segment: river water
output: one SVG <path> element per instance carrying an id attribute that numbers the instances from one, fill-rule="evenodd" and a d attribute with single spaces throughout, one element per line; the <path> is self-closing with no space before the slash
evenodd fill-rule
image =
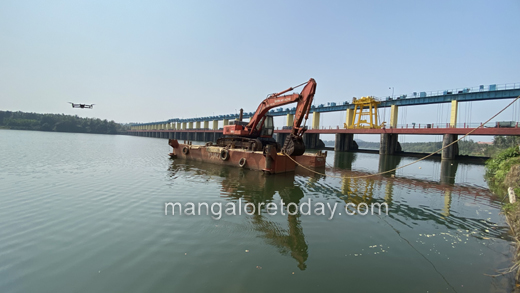
<path id="1" fill-rule="evenodd" d="M 166 155 L 171 151 L 165 139 L 125 136 L 0 130 L 0 292 L 317 292 L 508 292 L 511 282 L 510 277 L 490 277 L 511 265 L 513 245 L 504 218 L 500 213 L 500 200 L 489 192 L 483 179 L 484 165 L 460 161 L 442 163 L 438 160 L 425 161 L 383 176 L 364 178 L 346 178 L 373 173 L 411 162 L 414 158 L 386 157 L 362 153 L 328 153 L 327 177 L 302 170 L 289 174 L 266 176 L 259 172 L 180 160 L 172 160 Z M 387 204 L 389 213 L 362 215 L 373 203 Z M 206 212 L 202 205 L 201 215 L 190 215 L 188 201 L 196 205 L 204 202 L 216 209 Z M 216 212 L 219 205 L 236 208 L 236 215 Z M 279 206 L 276 215 L 265 207 L 269 203 Z M 347 203 L 362 209 L 347 212 L 344 208 Z M 173 214 L 167 203 L 179 203 Z M 253 203 L 261 212 L 250 215 Z M 314 208 L 325 205 L 324 215 Z M 293 203 L 289 209 L 281 208 L 281 200 L 287 205 Z M 333 215 L 328 208 L 335 205 L 337 209 Z M 310 202 L 311 212 L 303 206 Z"/>

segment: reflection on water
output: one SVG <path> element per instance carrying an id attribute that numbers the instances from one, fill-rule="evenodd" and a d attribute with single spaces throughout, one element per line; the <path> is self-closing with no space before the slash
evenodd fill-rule
<path id="1" fill-rule="evenodd" d="M 384 155 L 380 155 L 379 159 L 379 163 L 378 172 L 380 173 L 388 171 L 393 170 L 398 167 L 401 161 L 402 156 Z M 396 171 L 392 171 L 384 174 L 382 175 L 388 176 L 395 175 Z"/>
<path id="2" fill-rule="evenodd" d="M 352 152 L 335 152 L 334 157 L 334 167 L 342 169 L 351 170 L 352 170 L 352 166 L 354 162 L 355 162 L 358 155 L 358 153 Z"/>
<path id="3" fill-rule="evenodd" d="M 0 261 L 0 292 L 204 292 L 210 290 L 218 292 L 338 292 L 347 289 L 353 292 L 500 292 L 510 289 L 508 277 L 486 278 L 511 264 L 511 240 L 500 210 L 500 201 L 490 193 L 483 180 L 484 166 L 463 161 L 426 160 L 389 174 L 364 178 L 352 178 L 405 165 L 417 159 L 361 153 L 329 153 L 327 160 L 331 166 L 322 171 L 331 176 L 316 175 L 306 170 L 266 177 L 261 172 L 190 161 L 170 160 L 167 155 L 170 149 L 165 140 L 135 137 L 0 130 Z M 386 203 L 389 208 L 388 215 L 336 214 L 331 220 L 328 216 L 280 213 L 270 216 L 265 209 L 266 203 L 282 201 L 302 205 L 309 200 L 338 206 L 338 211 L 348 203 Z M 216 221 L 210 216 L 164 215 L 164 202 L 230 203 L 239 201 L 263 205 L 260 214 L 223 217 Z"/>
<path id="4" fill-rule="evenodd" d="M 455 184 L 454 180 L 459 163 L 455 161 L 441 161 L 441 181 L 435 182 L 405 177 L 396 177 L 395 172 L 366 178 L 355 178 L 368 173 L 351 170 L 353 161 L 357 158 L 356 154 L 348 153 L 337 153 L 334 159 L 335 167 L 326 169 L 328 173 L 341 178 L 339 184 L 327 182 L 327 177 L 300 169 L 293 173 L 267 176 L 259 172 L 197 162 L 177 160 L 172 163 L 169 169 L 173 178 L 177 172 L 191 172 L 195 174 L 212 177 L 217 176 L 221 186 L 221 195 L 231 201 L 242 199 L 258 206 L 259 202 L 266 204 L 280 198 L 286 203 L 301 203 L 309 193 L 318 195 L 322 198 L 347 203 L 361 204 L 386 203 L 389 209 L 388 220 L 382 218 L 400 237 L 404 237 L 394 226 L 400 225 L 412 230 L 427 223 L 433 223 L 441 233 L 424 234 L 429 236 L 441 236 L 453 246 L 468 243 L 471 238 L 483 240 L 494 239 L 508 239 L 507 229 L 503 222 L 497 223 L 497 216 L 485 218 L 478 216 L 480 211 L 492 215 L 488 208 L 496 205 L 496 198 L 485 189 Z M 300 212 L 293 216 L 287 214 L 285 224 L 275 223 L 263 208 L 262 213 L 251 216 L 251 222 L 255 229 L 268 244 L 276 247 L 281 254 L 288 254 L 298 262 L 297 266 L 304 271 L 308 266 L 307 262 L 311 248 L 306 240 Z M 442 206 L 416 204 L 417 199 L 403 197 L 403 191 L 424 191 L 423 199 L 438 196 L 442 197 Z M 471 216 L 457 206 L 458 211 L 452 213 L 452 199 L 454 195 L 458 201 L 470 202 L 476 200 L 482 205 L 475 210 L 477 216 Z M 394 169 L 401 164 L 402 158 L 398 156 L 379 156 L 378 172 Z M 431 263 L 428 257 L 410 244 L 418 252 Z M 349 208 L 349 212 L 357 212 L 353 209 Z M 390 224 L 389 220 L 393 220 L 395 224 Z M 436 253 L 442 253 L 435 248 Z"/>
<path id="5" fill-rule="evenodd" d="M 438 183 L 403 177 L 395 177 L 395 171 L 375 176 L 363 178 L 355 178 L 368 173 L 352 171 L 346 172 L 339 169 L 350 170 L 352 163 L 357 157 L 344 153 L 336 153 L 335 162 L 335 175 L 342 175 L 341 193 L 348 196 L 342 199 L 346 202 L 352 202 L 357 204 L 361 202 L 372 203 L 374 195 L 374 187 L 384 185 L 384 197 L 377 202 L 386 202 L 390 209 L 390 216 L 397 219 L 401 217 L 426 221 L 431 220 L 450 229 L 472 230 L 477 236 L 489 233 L 498 238 L 507 238 L 506 229 L 499 229 L 495 223 L 475 217 L 463 217 L 451 214 L 452 194 L 456 194 L 460 198 L 478 198 L 493 202 L 499 200 L 487 190 L 455 185 L 456 173 L 460 162 L 456 160 L 440 160 L 440 179 Z M 396 205 L 393 201 L 393 195 L 396 185 L 400 191 L 405 186 L 409 188 L 438 191 L 444 197 L 442 209 L 433 209 L 423 206 L 416 208 L 403 202 Z M 401 156 L 379 155 L 378 173 L 398 168 L 401 163 Z M 341 163 L 341 161 L 352 161 Z"/>
<path id="6" fill-rule="evenodd" d="M 169 168 L 172 178 L 179 170 L 188 171 L 196 166 L 198 175 L 202 172 L 207 176 L 219 176 L 223 178 L 221 182 L 221 194 L 227 197 L 231 200 L 242 199 L 258 207 L 260 203 L 269 203 L 274 201 L 274 197 L 277 193 L 286 205 L 293 203 L 299 205 L 301 200 L 304 196 L 303 192 L 299 187 L 295 185 L 295 173 L 279 174 L 275 176 L 267 176 L 260 172 L 237 168 L 232 168 L 216 165 L 210 165 L 199 162 L 190 162 L 186 165 L 184 160 L 183 164 L 178 164 L 174 161 Z M 262 233 L 262 238 L 266 239 L 268 243 L 277 247 L 280 253 L 285 254 L 290 254 L 298 263 L 299 270 L 305 270 L 306 266 L 305 262 L 308 257 L 308 248 L 300 221 L 300 214 L 291 215 L 287 212 L 287 228 L 283 228 L 278 224 L 271 221 L 264 214 L 255 213 L 252 217 L 252 222 L 254 226 L 255 230 Z M 291 214 L 295 213 L 294 206 L 291 206 L 289 210 Z"/>
<path id="7" fill-rule="evenodd" d="M 441 161 L 440 178 L 440 183 L 453 185 L 455 182 L 456 175 L 459 162 L 455 160 L 443 160 Z"/>

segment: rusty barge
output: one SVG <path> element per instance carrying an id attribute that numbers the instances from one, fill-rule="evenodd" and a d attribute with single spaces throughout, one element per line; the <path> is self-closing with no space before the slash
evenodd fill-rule
<path id="1" fill-rule="evenodd" d="M 327 154 L 320 152 L 313 154 L 305 153 L 305 147 L 302 137 L 307 129 L 306 124 L 317 85 L 313 78 L 295 87 L 291 87 L 284 91 L 270 95 L 261 103 L 249 122 L 242 121 L 243 113 L 241 108 L 239 119 L 234 121 L 229 125 L 225 125 L 223 129 L 223 137 L 218 139 L 215 143 L 209 142 L 204 145 L 194 145 L 189 141 L 179 142 L 175 139 L 170 139 L 169 144 L 173 149 L 170 157 L 175 157 L 244 168 L 262 171 L 269 174 L 281 173 L 294 171 L 298 165 L 307 168 L 324 168 Z M 274 128 L 273 117 L 267 114 L 270 109 L 291 103 L 297 103 L 290 133 L 282 147 L 273 137 Z M 301 93 L 285 94 L 293 89 L 305 85 Z"/>
<path id="2" fill-rule="evenodd" d="M 168 155 L 173 158 L 178 158 L 231 166 L 262 171 L 268 174 L 274 174 L 295 171 L 297 163 L 308 168 L 316 169 L 317 168 L 324 168 L 327 154 L 326 152 L 318 152 L 314 154 L 304 154 L 300 156 L 291 156 L 290 158 L 273 148 L 268 147 L 263 151 L 252 151 L 245 149 L 237 149 L 221 147 L 214 145 L 193 145 L 189 142 L 180 143 L 175 139 L 169 139 L 169 145 L 173 148 L 173 152 Z"/>

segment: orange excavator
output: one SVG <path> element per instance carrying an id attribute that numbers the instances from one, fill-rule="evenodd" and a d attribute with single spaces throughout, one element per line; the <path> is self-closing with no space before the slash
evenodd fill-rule
<path id="1" fill-rule="evenodd" d="M 224 147 L 247 149 L 253 151 L 262 151 L 266 145 L 275 145 L 277 150 L 291 156 L 301 156 L 305 151 L 305 147 L 302 137 L 307 128 L 305 125 L 309 114 L 316 89 L 316 81 L 311 78 L 310 80 L 297 86 L 285 90 L 281 92 L 270 95 L 261 103 L 249 122 L 242 122 L 242 108 L 238 120 L 232 122 L 233 124 L 224 126 L 223 133 L 224 137 L 217 139 L 217 145 Z M 274 108 L 288 104 L 297 102 L 295 114 L 291 131 L 281 148 L 273 138 L 274 127 L 273 120 L 273 116 L 267 115 L 268 111 Z M 305 86 L 301 93 L 285 94 L 304 84 Z M 304 126 L 302 126 L 303 119 L 305 119 Z"/>

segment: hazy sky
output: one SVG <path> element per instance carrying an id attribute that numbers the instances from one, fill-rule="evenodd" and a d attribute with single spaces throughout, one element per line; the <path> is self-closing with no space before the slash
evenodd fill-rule
<path id="1" fill-rule="evenodd" d="M 349 101 L 354 97 L 370 95 L 381 97 L 391 95 L 393 86 L 396 95 L 414 92 L 520 82 L 520 0 L 488 1 L 262 1 L 5 1 L 0 1 L 0 110 L 74 114 L 124 122 L 145 122 L 219 114 L 235 113 L 241 107 L 250 113 L 269 94 L 314 78 L 318 84 L 314 104 Z M 440 106 L 408 108 L 405 122 L 428 123 L 445 122 L 438 111 L 449 111 L 446 104 L 442 110 Z M 461 105 L 460 122 L 480 122 L 498 111 L 507 101 L 495 103 L 473 103 L 471 120 Z M 344 122 L 344 113 L 324 114 L 323 124 L 336 125 Z M 72 109 L 67 102 L 96 103 L 93 110 Z M 497 120 L 518 120 L 518 107 Z"/>

